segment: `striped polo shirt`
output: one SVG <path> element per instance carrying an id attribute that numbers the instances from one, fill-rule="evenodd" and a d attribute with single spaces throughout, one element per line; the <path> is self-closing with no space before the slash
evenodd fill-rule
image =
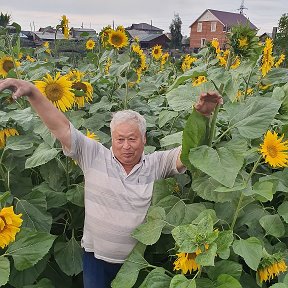
<path id="1" fill-rule="evenodd" d="M 71 150 L 63 152 L 77 161 L 83 172 L 85 181 L 84 195 L 85 203 L 85 216 L 83 236 L 81 244 L 85 251 L 94 252 L 95 257 L 111 263 L 123 263 L 137 242 L 131 235 L 134 229 L 144 221 L 147 211 L 150 206 L 154 181 L 161 178 L 165 178 L 179 173 L 176 168 L 176 161 L 181 148 L 180 147 L 165 151 L 159 151 L 146 155 L 143 154 L 139 163 L 135 165 L 129 174 L 126 173 L 123 167 L 113 154 L 112 148 L 108 149 L 98 142 L 87 137 L 70 124 L 71 134 Z"/>

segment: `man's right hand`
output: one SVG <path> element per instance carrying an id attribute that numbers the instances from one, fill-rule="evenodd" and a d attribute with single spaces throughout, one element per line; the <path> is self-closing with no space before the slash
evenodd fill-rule
<path id="1" fill-rule="evenodd" d="M 12 91 L 12 98 L 15 100 L 20 97 L 23 96 L 30 96 L 34 94 L 35 93 L 39 93 L 36 87 L 31 83 L 27 81 L 11 78 L 6 78 L 8 79 L 0 80 L 0 92 L 6 89 Z"/>

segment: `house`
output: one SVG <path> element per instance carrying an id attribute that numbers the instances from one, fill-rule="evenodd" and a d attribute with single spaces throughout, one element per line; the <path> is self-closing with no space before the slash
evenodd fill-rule
<path id="1" fill-rule="evenodd" d="M 269 33 L 265 32 L 259 36 L 259 38 L 260 42 L 264 43 L 267 38 L 271 38 L 272 40 L 272 33 Z"/>
<path id="2" fill-rule="evenodd" d="M 31 47 L 36 48 L 34 47 L 40 46 L 44 43 L 43 42 L 40 37 L 37 36 L 34 32 L 30 31 L 21 31 L 19 35 L 21 47 Z"/>
<path id="3" fill-rule="evenodd" d="M 190 26 L 190 48 L 196 52 L 199 48 L 204 47 L 206 43 L 211 41 L 214 39 L 218 40 L 221 48 L 223 48 L 227 40 L 227 32 L 229 32 L 233 26 L 241 25 L 245 26 L 246 25 L 250 26 L 251 29 L 258 30 L 258 28 L 246 18 L 243 14 L 220 11 L 210 9 L 206 9 Z"/>
<path id="4" fill-rule="evenodd" d="M 70 30 L 70 36 L 71 34 L 72 38 L 74 38 L 78 40 L 82 38 L 82 35 L 93 37 L 96 37 L 96 31 L 94 29 L 88 28 L 76 28 L 72 27 Z"/>
<path id="5" fill-rule="evenodd" d="M 171 40 L 166 36 L 168 35 L 163 34 L 163 30 L 154 26 L 150 25 L 146 23 L 140 23 L 138 24 L 133 24 L 129 27 L 125 28 L 126 31 L 132 39 L 137 37 L 139 41 L 140 46 L 144 49 L 148 49 L 156 45 L 160 45 L 164 48 L 168 47 Z"/>

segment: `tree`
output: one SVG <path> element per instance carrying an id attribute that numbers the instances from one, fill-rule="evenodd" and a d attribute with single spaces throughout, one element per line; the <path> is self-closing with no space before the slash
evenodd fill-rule
<path id="1" fill-rule="evenodd" d="M 282 15 L 278 23 L 278 30 L 275 39 L 275 48 L 278 54 L 282 53 L 286 55 L 286 57 L 285 62 L 287 66 L 288 60 L 287 62 L 288 48 L 288 13 L 287 15 L 286 13 Z"/>
<path id="2" fill-rule="evenodd" d="M 179 15 L 180 14 L 175 14 L 174 17 L 174 19 L 172 19 L 172 22 L 169 27 L 171 34 L 171 48 L 175 48 L 173 49 L 179 48 L 177 49 L 181 48 L 181 44 L 183 36 L 182 37 L 181 31 L 182 21 Z"/>
<path id="3" fill-rule="evenodd" d="M 7 14 L 3 14 L 1 11 L 0 18 L 0 26 L 5 27 L 8 25 L 11 19 L 11 16 Z"/>

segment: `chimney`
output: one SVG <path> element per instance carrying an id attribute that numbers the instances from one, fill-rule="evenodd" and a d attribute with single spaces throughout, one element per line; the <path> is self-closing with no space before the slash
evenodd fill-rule
<path id="1" fill-rule="evenodd" d="M 277 27 L 273 27 L 272 32 L 272 39 L 275 40 L 277 32 Z"/>

